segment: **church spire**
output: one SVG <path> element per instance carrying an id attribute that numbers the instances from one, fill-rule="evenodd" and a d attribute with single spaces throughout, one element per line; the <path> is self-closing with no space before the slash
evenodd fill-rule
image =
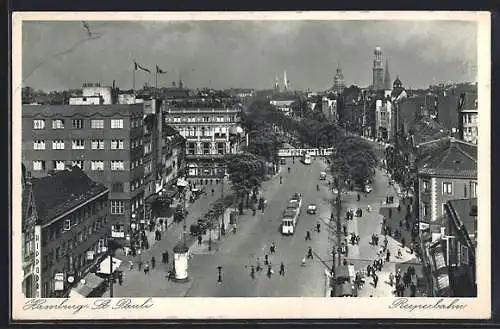
<path id="1" fill-rule="evenodd" d="M 384 73 L 384 84 L 385 90 L 391 90 L 391 80 L 390 78 L 388 58 L 386 57 Z"/>

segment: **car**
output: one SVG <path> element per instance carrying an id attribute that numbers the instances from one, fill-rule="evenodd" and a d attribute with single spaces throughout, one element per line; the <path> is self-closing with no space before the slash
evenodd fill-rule
<path id="1" fill-rule="evenodd" d="M 326 172 L 320 172 L 320 176 L 319 179 L 322 180 L 326 180 Z"/>
<path id="2" fill-rule="evenodd" d="M 369 193 L 373 190 L 372 189 L 371 185 L 368 184 L 364 186 L 364 191 L 365 193 Z"/>
<path id="3" fill-rule="evenodd" d="M 318 207 L 314 204 L 309 204 L 307 207 L 307 213 L 310 214 L 316 214 L 317 208 Z"/>

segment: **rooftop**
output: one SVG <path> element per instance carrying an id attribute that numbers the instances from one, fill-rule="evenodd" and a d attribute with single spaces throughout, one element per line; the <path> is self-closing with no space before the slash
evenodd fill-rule
<path id="1" fill-rule="evenodd" d="M 115 104 L 93 105 L 22 105 L 22 116 L 25 117 L 58 117 L 65 116 L 70 117 L 76 114 L 87 117 L 94 116 L 100 116 L 102 117 L 120 114 L 119 115 L 127 116 L 131 112 L 142 112 L 144 104 L 140 103 L 138 104 Z"/>
<path id="2" fill-rule="evenodd" d="M 97 195 L 108 190 L 104 185 L 93 182 L 79 167 L 74 167 L 69 170 L 56 171 L 51 175 L 39 178 L 35 178 L 31 179 L 38 218 L 42 225 L 96 196 Z"/>
<path id="3" fill-rule="evenodd" d="M 434 175 L 440 175 L 477 178 L 477 145 L 458 140 L 451 137 L 450 138 L 440 140 L 436 147 L 427 152 L 427 154 L 421 154 L 420 160 L 418 165 L 419 173 Z"/>
<path id="4" fill-rule="evenodd" d="M 462 223 L 469 234 L 476 234 L 477 216 L 477 198 L 472 199 L 462 199 L 452 200 L 448 201 L 448 206 L 451 212 L 453 219 L 459 230 Z M 474 208 L 476 212 L 474 214 Z"/>

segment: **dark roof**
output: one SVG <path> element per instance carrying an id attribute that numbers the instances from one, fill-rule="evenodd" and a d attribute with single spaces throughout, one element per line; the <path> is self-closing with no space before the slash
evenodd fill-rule
<path id="1" fill-rule="evenodd" d="M 91 198 L 107 190 L 105 186 L 92 181 L 79 167 L 74 167 L 70 170 L 55 171 L 52 175 L 39 178 L 33 178 L 32 183 L 34 196 L 38 218 L 42 225 L 48 222 L 58 216 L 85 202 Z"/>
<path id="2" fill-rule="evenodd" d="M 415 116 L 415 114 L 419 109 L 421 105 L 427 110 L 433 110 L 437 96 L 438 119 L 440 124 L 446 129 L 456 128 L 458 124 L 457 103 L 459 98 L 457 94 L 447 93 L 445 94 L 431 94 L 419 95 L 410 97 L 400 103 L 400 116 L 402 121 L 408 124 L 413 123 Z"/>
<path id="3" fill-rule="evenodd" d="M 476 227 L 477 221 L 477 216 L 472 216 L 472 208 L 477 206 L 477 197 L 472 199 L 462 199 L 452 200 L 448 201 L 448 206 L 451 211 L 452 215 L 456 221 L 459 230 L 460 228 L 460 224 L 463 224 L 468 234 L 475 234 Z"/>
<path id="4" fill-rule="evenodd" d="M 86 117 L 89 117 L 94 115 L 103 117 L 115 115 L 128 116 L 133 112 L 143 112 L 144 103 L 139 103 L 135 104 L 109 104 L 105 105 L 101 104 L 97 105 L 22 105 L 22 117 L 41 117 L 50 118 L 71 117 L 76 114 Z"/>
<path id="5" fill-rule="evenodd" d="M 441 124 L 437 122 L 432 119 L 424 119 L 420 120 L 414 120 L 410 125 L 410 129 L 412 132 L 415 145 L 417 145 L 449 136 L 447 130 Z"/>
<path id="6" fill-rule="evenodd" d="M 419 172 L 434 175 L 442 175 L 475 178 L 477 177 L 477 146 L 463 141 L 452 138 L 450 138 L 447 146 L 445 142 L 442 148 L 438 148 L 428 156 L 424 158 L 422 158 L 419 164 Z"/>

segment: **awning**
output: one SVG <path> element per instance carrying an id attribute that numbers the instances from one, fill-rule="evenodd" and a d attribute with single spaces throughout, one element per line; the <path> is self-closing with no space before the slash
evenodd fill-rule
<path id="1" fill-rule="evenodd" d="M 110 272 L 110 257 L 107 257 L 100 263 L 98 272 L 96 273 L 108 274 L 109 276 Z M 116 258 L 112 258 L 113 263 L 112 268 L 112 272 L 115 272 L 119 267 L 122 262 L 122 261 Z"/>
<path id="2" fill-rule="evenodd" d="M 89 273 L 79 282 L 77 287 L 73 288 L 70 292 L 69 297 L 72 298 L 85 298 L 89 296 L 93 291 L 103 283 L 104 279 L 101 278 L 92 273 Z"/>

